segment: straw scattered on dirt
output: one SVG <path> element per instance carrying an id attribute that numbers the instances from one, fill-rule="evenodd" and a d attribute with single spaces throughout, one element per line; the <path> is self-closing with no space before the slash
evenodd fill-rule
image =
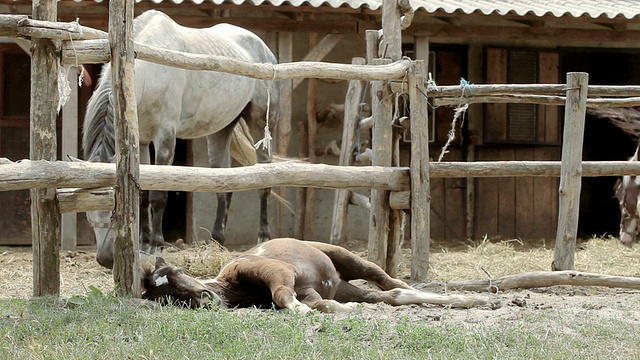
<path id="1" fill-rule="evenodd" d="M 477 243 L 459 244 L 453 247 L 445 247 L 436 243 L 431 248 L 430 273 L 430 281 L 443 281 L 485 279 L 489 276 L 494 278 L 531 271 L 549 270 L 553 257 L 554 247 L 543 243 L 538 243 L 533 246 L 524 244 L 518 240 L 495 242 L 485 240 Z M 631 248 L 621 245 L 617 239 L 597 239 L 593 238 L 579 245 L 575 256 L 576 270 L 581 271 L 602 274 L 640 277 L 640 243 Z M 112 272 L 99 266 L 95 260 L 95 249 L 89 247 L 70 252 L 62 253 L 60 257 L 61 289 L 61 296 L 84 295 L 89 286 L 94 286 L 106 293 L 113 290 Z M 30 247 L 0 247 L 0 298 L 29 298 L 32 294 L 32 256 Z M 170 248 L 161 255 L 169 263 L 182 267 L 186 273 L 198 278 L 213 278 L 221 267 L 235 257 L 238 253 L 230 252 L 214 244 L 188 247 L 182 249 Z M 410 272 L 410 249 L 404 249 L 398 277 L 407 279 Z M 362 256 L 366 256 L 365 244 L 350 243 L 349 248 Z M 155 256 L 140 260 L 143 266 L 153 266 Z"/>

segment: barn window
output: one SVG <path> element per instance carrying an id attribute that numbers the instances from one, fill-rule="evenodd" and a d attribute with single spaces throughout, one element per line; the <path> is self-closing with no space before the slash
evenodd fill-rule
<path id="1" fill-rule="evenodd" d="M 559 115 L 557 106 L 547 106 L 532 104 L 512 103 L 508 104 L 487 104 L 485 108 L 484 143 L 558 144 L 560 140 L 558 135 Z M 557 53 L 532 50 L 488 48 L 485 53 L 486 83 L 491 84 L 519 84 L 558 83 L 559 74 L 558 67 L 559 58 Z"/>
<path id="2" fill-rule="evenodd" d="M 537 105 L 533 104 L 507 104 L 507 111 L 508 126 L 507 139 L 509 141 L 533 142 L 536 140 L 537 120 Z M 538 82 L 538 67 L 537 52 L 529 51 L 511 51 L 508 53 L 507 74 L 507 81 L 511 84 L 533 84 Z"/>

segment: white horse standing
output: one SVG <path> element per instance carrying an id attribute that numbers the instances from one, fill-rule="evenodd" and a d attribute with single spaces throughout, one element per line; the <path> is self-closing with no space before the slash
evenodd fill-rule
<path id="1" fill-rule="evenodd" d="M 187 70 L 135 60 L 135 85 L 140 141 L 140 163 L 147 164 L 151 163 L 149 145 L 153 142 L 155 153 L 155 165 L 173 164 L 176 138 L 187 139 L 207 137 L 209 163 L 213 167 L 229 167 L 231 134 L 240 118 L 244 119 L 256 137 L 264 127 L 267 118 L 273 127 L 277 119 L 279 91 L 276 83 L 220 72 Z M 191 53 L 220 55 L 254 63 L 276 63 L 276 58 L 265 43 L 256 35 L 249 31 L 229 24 L 221 24 L 205 29 L 196 29 L 180 26 L 164 13 L 152 10 L 139 15 L 134 22 L 134 38 L 136 42 L 167 49 Z M 112 162 L 115 152 L 111 67 L 108 63 L 103 69 L 98 86 L 87 107 L 82 140 L 85 160 L 98 162 Z M 168 196 L 166 191 L 151 191 L 142 193 L 140 217 L 142 247 L 152 250 L 163 245 L 162 220 Z M 111 211 L 93 211 L 86 214 L 94 230 L 97 244 L 97 260 L 101 265 L 111 268 L 113 264 L 114 236 Z M 231 193 L 218 193 L 218 204 L 212 237 L 223 245 L 225 240 L 225 229 Z M 261 208 L 258 242 L 270 239 L 267 214 L 267 203 L 270 189 L 263 189 L 260 194 Z M 270 157 L 265 150 L 258 150 L 258 162 L 270 162 Z"/>

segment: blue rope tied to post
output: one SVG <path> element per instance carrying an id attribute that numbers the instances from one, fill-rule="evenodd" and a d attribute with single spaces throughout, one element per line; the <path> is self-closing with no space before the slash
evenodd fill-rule
<path id="1" fill-rule="evenodd" d="M 442 149 L 440 156 L 439 154 L 438 162 L 442 161 L 443 157 L 450 151 L 447 150 L 452 141 L 455 139 L 455 135 L 456 124 L 459 118 L 463 118 L 460 123 L 460 128 L 462 128 L 464 121 L 464 115 L 468 109 L 469 103 L 465 102 L 465 98 L 467 98 L 466 92 L 471 93 L 473 92 L 473 84 L 470 84 L 466 79 L 462 78 L 460 79 L 461 93 L 459 105 L 455 108 L 454 112 L 454 116 L 451 124 L 451 128 L 448 133 L 448 138 L 445 144 Z"/>

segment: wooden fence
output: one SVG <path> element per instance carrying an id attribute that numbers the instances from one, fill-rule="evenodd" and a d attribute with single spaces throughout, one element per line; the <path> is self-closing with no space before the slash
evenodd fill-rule
<path id="1" fill-rule="evenodd" d="M 86 188 L 116 186 L 115 197 L 117 242 L 114 278 L 122 294 L 139 295 L 137 280 L 137 185 L 142 189 L 195 191 L 229 191 L 271 186 L 298 186 L 342 189 L 373 188 L 371 200 L 371 224 L 375 225 L 370 234 L 369 256 L 380 265 L 385 265 L 389 247 L 388 237 L 397 216 L 391 216 L 391 197 L 396 209 L 411 208 L 412 276 L 414 280 L 426 280 L 429 260 L 430 177 L 560 176 L 560 215 L 553 268 L 557 270 L 572 269 L 575 244 L 581 176 L 639 174 L 638 164 L 629 162 L 583 163 L 580 158 L 586 105 L 629 106 L 640 104 L 640 98 L 587 100 L 587 95 L 606 96 L 640 95 L 639 87 L 593 87 L 587 85 L 587 73 L 568 74 L 567 85 L 475 85 L 473 94 L 464 98 L 468 102 L 527 102 L 543 104 L 566 104 L 562 162 L 508 162 L 428 163 L 428 123 L 426 120 L 426 96 L 436 97 L 435 105 L 459 104 L 461 88 L 457 87 L 426 88 L 426 63 L 399 58 L 399 5 L 385 0 L 383 9 L 384 49 L 392 60 L 379 60 L 376 65 L 313 63 L 296 63 L 272 65 L 250 64 L 221 57 L 197 55 L 164 50 L 133 43 L 131 32 L 133 1 L 111 0 L 109 42 L 105 41 L 106 33 L 72 24 L 55 23 L 55 0 L 33 0 L 33 18 L 0 15 L 0 36 L 31 36 L 33 47 L 32 67 L 31 160 L 0 166 L 0 190 L 32 189 L 32 224 L 34 251 L 34 295 L 59 294 L 58 254 L 60 210 L 78 211 L 113 206 L 112 193 L 103 190 L 97 197 L 103 198 L 102 203 L 83 202 L 82 192 L 54 191 L 64 187 Z M 120 82 L 113 83 L 118 106 L 116 139 L 137 145 L 137 126 L 131 74 L 134 54 L 140 59 L 191 69 L 223 71 L 268 80 L 309 77 L 372 81 L 374 134 L 372 167 L 355 167 L 285 163 L 230 169 L 210 169 L 181 167 L 139 166 L 135 148 L 129 148 L 118 154 L 117 164 L 55 162 L 55 107 L 51 103 L 57 96 L 58 51 L 50 39 L 62 40 L 61 64 L 111 61 Z M 407 92 L 410 100 L 412 148 L 410 168 L 392 167 L 392 144 L 388 127 L 390 108 L 388 95 L 394 92 Z M 379 32 L 367 32 L 367 38 L 378 44 Z M 368 58 L 378 57 L 379 50 L 367 47 Z"/>

